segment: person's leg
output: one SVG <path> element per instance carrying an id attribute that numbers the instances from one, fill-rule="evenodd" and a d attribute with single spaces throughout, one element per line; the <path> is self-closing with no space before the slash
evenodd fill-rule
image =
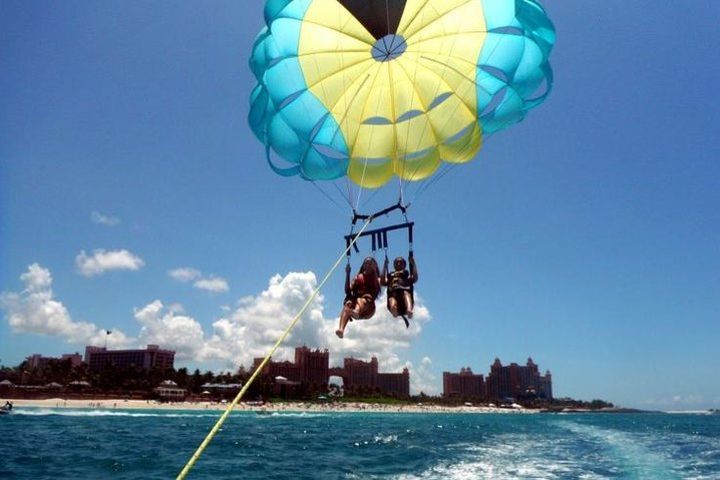
<path id="1" fill-rule="evenodd" d="M 345 304 L 341 312 L 339 322 L 339 328 L 335 332 L 338 337 L 342 339 L 344 336 L 344 332 L 347 325 L 350 320 L 353 302 L 348 301 Z"/>
<path id="2" fill-rule="evenodd" d="M 357 309 L 357 319 L 361 319 L 365 320 L 373 317 L 375 313 L 375 301 L 371 298 L 366 297 L 359 299 Z"/>
<path id="3" fill-rule="evenodd" d="M 363 298 L 359 298 L 355 303 L 354 308 L 350 311 L 350 315 L 352 319 L 356 320 L 362 318 L 362 313 L 366 308 L 367 300 Z"/>
<path id="4" fill-rule="evenodd" d="M 406 309 L 406 314 L 408 318 L 412 318 L 413 316 L 414 302 L 411 294 L 409 291 L 405 291 L 403 295 L 404 300 Z"/>
<path id="5" fill-rule="evenodd" d="M 388 305 L 388 309 L 393 317 L 398 317 L 399 314 L 398 309 L 398 305 L 397 298 L 394 296 L 389 296 L 388 299 L 387 303 Z"/>

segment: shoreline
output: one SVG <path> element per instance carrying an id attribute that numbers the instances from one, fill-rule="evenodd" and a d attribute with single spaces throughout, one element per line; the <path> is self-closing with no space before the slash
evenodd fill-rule
<path id="1" fill-rule="evenodd" d="M 356 402 L 322 404 L 299 402 L 287 402 L 267 403 L 260 405 L 241 402 L 232 410 L 239 412 L 273 413 L 277 412 L 312 413 L 466 413 L 489 414 L 493 413 L 508 414 L 524 414 L 539 413 L 539 410 L 523 409 L 512 409 L 482 406 L 459 406 L 455 407 L 434 405 L 391 405 Z M 162 403 L 155 401 L 118 399 L 114 400 L 86 400 L 53 398 L 40 400 L 30 400 L 24 399 L 10 400 L 16 409 L 29 408 L 73 409 L 113 411 L 111 410 L 121 410 L 200 411 L 224 411 L 228 405 L 214 402 L 186 402 Z"/>

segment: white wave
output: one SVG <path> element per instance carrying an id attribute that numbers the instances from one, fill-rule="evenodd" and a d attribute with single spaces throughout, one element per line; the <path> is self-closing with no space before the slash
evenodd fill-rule
<path id="1" fill-rule="evenodd" d="M 663 413 L 675 415 L 681 414 L 679 415 L 711 415 L 715 414 L 711 411 L 707 410 L 680 410 L 678 411 L 666 411 Z"/>
<path id="2" fill-rule="evenodd" d="M 463 461 L 436 465 L 417 475 L 413 474 L 403 474 L 392 478 L 398 480 L 422 480 L 426 479 L 461 480 L 502 479 L 524 479 L 551 480 L 565 478 L 577 478 L 587 480 L 598 480 L 606 477 L 586 472 L 579 473 L 576 469 L 570 468 L 563 464 L 539 459 L 512 460 L 495 458 L 484 461 Z"/>
<path id="3" fill-rule="evenodd" d="M 636 434 L 573 422 L 567 422 L 560 425 L 562 427 L 581 437 L 604 446 L 611 452 L 611 458 L 607 459 L 609 464 L 613 464 L 636 478 L 671 479 L 678 479 L 682 478 L 677 469 L 678 465 L 671 459 L 667 453 L 659 450 L 659 440 L 655 434 L 649 439 L 640 433 Z"/>
<path id="4" fill-rule="evenodd" d="M 59 416 L 82 417 L 151 417 L 174 418 L 197 417 L 216 417 L 219 415 L 212 415 L 205 413 L 160 413 L 136 412 L 125 410 L 80 410 L 70 409 L 24 408 L 14 410 L 12 415 L 35 416 Z"/>
<path id="5" fill-rule="evenodd" d="M 459 461 L 442 461 L 420 473 L 395 475 L 387 477 L 396 480 L 423 480 L 427 479 L 458 480 L 503 479 L 526 479 L 549 480 L 571 478 L 590 480 L 605 478 L 583 467 L 579 462 L 583 460 L 571 460 L 566 452 L 558 451 L 558 447 L 553 445 L 544 438 L 536 435 L 516 434 L 506 434 L 488 439 L 486 444 L 464 443 L 448 446 L 452 449 L 464 452 Z"/>
<path id="6" fill-rule="evenodd" d="M 388 435 L 384 436 L 380 435 L 376 435 L 374 438 L 374 442 L 377 443 L 387 444 L 397 442 L 398 440 L 398 436 L 396 435 Z"/>
<path id="7" fill-rule="evenodd" d="M 327 417 L 334 416 L 331 414 L 319 413 L 297 412 L 269 412 L 269 414 L 259 414 L 259 418 L 275 418 L 279 417 L 288 418 L 314 418 Z"/>

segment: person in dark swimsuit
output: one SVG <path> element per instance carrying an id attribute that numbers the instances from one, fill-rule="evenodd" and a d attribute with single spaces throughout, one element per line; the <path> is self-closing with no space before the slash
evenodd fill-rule
<path id="1" fill-rule="evenodd" d="M 381 276 L 381 284 L 387 287 L 387 307 L 390 312 L 395 318 L 402 317 L 407 328 L 409 328 L 409 319 L 413 318 L 414 300 L 414 284 L 418 281 L 419 277 L 414 257 L 411 251 L 409 256 L 410 268 L 408 272 L 406 262 L 403 257 L 397 257 L 393 263 L 394 270 L 388 274 L 389 261 L 386 258 Z"/>
<path id="2" fill-rule="evenodd" d="M 352 281 L 350 280 L 351 268 L 348 263 L 346 270 L 345 290 L 346 296 L 339 321 L 339 328 L 335 332 L 338 337 L 342 339 L 344 335 L 345 328 L 350 321 L 360 319 L 370 319 L 375 313 L 375 301 L 380 292 L 380 278 L 378 264 L 374 258 L 368 257 L 364 261 L 357 275 Z"/>

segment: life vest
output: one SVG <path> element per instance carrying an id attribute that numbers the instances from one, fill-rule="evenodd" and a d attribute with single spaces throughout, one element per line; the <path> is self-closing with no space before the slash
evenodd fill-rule
<path id="1" fill-rule="evenodd" d="M 412 284 L 408 270 L 404 270 L 400 271 L 394 271 L 389 274 L 388 288 L 388 292 L 392 293 L 398 291 L 412 291 Z"/>

